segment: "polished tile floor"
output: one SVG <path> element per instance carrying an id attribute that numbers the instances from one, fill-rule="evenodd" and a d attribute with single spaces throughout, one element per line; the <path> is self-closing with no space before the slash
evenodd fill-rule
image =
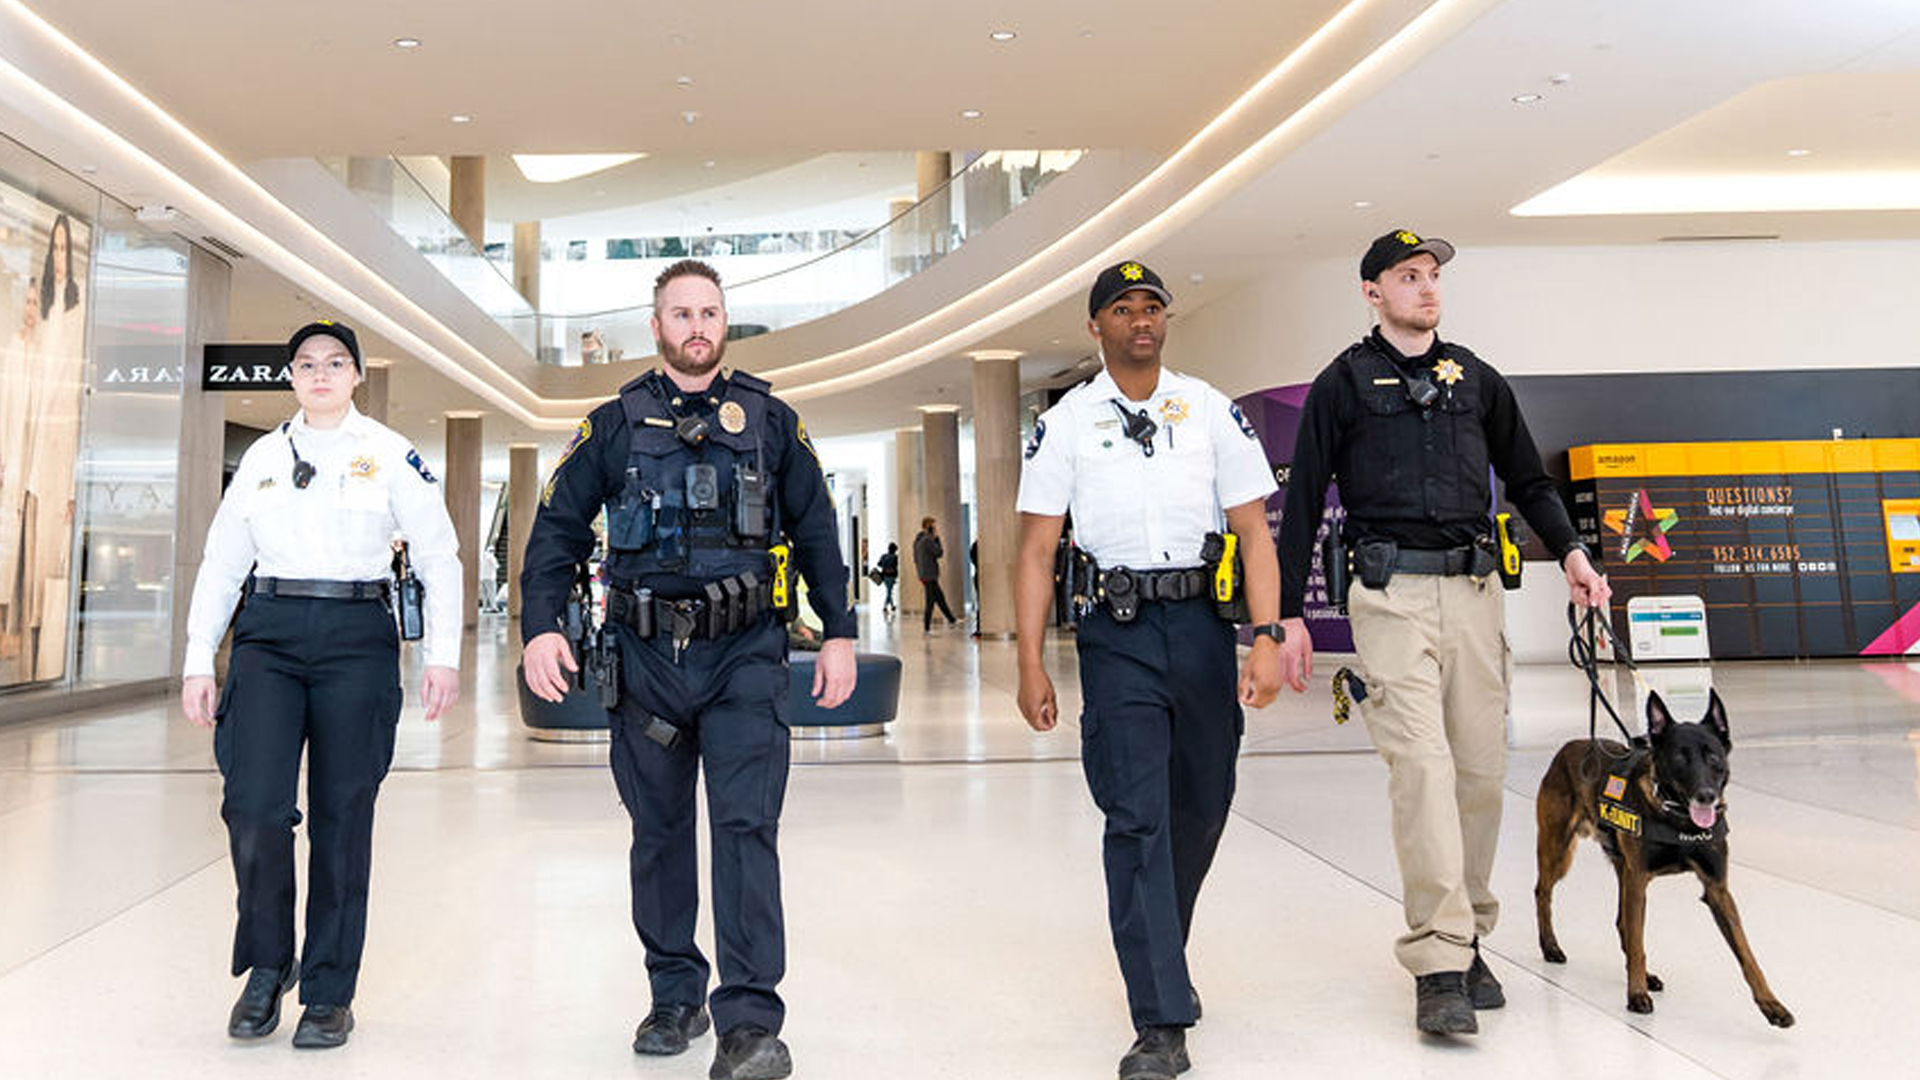
<path id="1" fill-rule="evenodd" d="M 1335 727 L 1325 683 L 1339 658 L 1322 657 L 1314 691 L 1250 716 L 1236 809 L 1198 914 L 1190 955 L 1208 1012 L 1190 1038 L 1195 1077 L 1903 1077 L 1920 1075 L 1920 663 L 1751 663 L 1653 672 L 1678 710 L 1701 699 L 1710 676 L 1734 723 L 1733 882 L 1758 959 L 1800 1023 L 1783 1032 L 1762 1021 L 1692 884 L 1669 877 L 1652 888 L 1647 949 L 1668 988 L 1649 1017 L 1626 1013 L 1610 870 L 1589 844 L 1559 894 L 1557 923 L 1571 962 L 1549 968 L 1537 955 L 1530 908 L 1533 789 L 1554 747 L 1586 730 L 1583 684 L 1572 670 L 1522 666 L 1517 676 L 1506 825 L 1495 884 L 1508 915 L 1487 946 L 1511 1000 L 1471 1041 L 1425 1041 L 1410 1027 L 1411 985 L 1390 957 L 1400 918 L 1386 818 L 1385 775 L 1357 723 Z M 468 656 L 469 687 L 456 713 L 432 727 L 410 706 L 381 806 L 369 942 L 352 1044 L 334 1053 L 295 1053 L 282 1031 L 255 1045 L 225 1038 L 233 891 L 208 740 L 166 700 L 0 729 L 0 1077 L 704 1077 L 712 1038 L 677 1060 L 636 1059 L 627 1044 L 647 1001 L 640 949 L 628 925 L 624 822 L 599 746 L 532 744 L 515 719 L 505 621 L 489 616 Z M 1074 727 L 1035 736 L 1016 717 L 1012 645 L 868 618 L 865 646 L 906 660 L 901 718 L 883 738 L 797 744 L 782 837 L 790 943 L 788 1033 L 800 1075 L 829 1079 L 1109 1077 L 1131 1034 L 1106 931 L 1098 856 L 1100 821 L 1080 777 Z M 1072 647 L 1056 642 L 1049 657 L 1069 718 L 1077 711 Z"/>

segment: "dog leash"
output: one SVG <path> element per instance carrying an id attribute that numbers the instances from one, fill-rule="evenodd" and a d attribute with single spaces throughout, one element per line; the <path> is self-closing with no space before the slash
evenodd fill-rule
<path id="1" fill-rule="evenodd" d="M 1629 747 L 1626 757 L 1631 757 L 1634 751 L 1648 745 L 1645 736 L 1632 734 L 1602 688 L 1598 671 L 1598 645 L 1602 637 L 1612 646 L 1615 664 L 1626 664 L 1638 688 L 1646 690 L 1646 683 L 1626 644 L 1617 637 L 1596 607 L 1581 608 L 1570 602 L 1567 606 L 1567 619 L 1571 631 L 1568 652 L 1570 662 L 1583 671 L 1589 684 L 1589 741 L 1593 753 L 1614 757 L 1603 749 L 1597 730 L 1597 717 L 1603 707 Z"/>

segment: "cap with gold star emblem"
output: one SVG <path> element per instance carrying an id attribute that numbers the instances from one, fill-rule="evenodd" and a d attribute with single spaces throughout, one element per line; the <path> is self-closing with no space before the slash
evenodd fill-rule
<path id="1" fill-rule="evenodd" d="M 1093 317 L 1126 293 L 1137 290 L 1143 290 L 1157 297 L 1164 306 L 1171 306 L 1171 296 L 1159 275 L 1139 262 L 1130 260 L 1107 268 L 1098 277 L 1089 294 L 1089 316 Z"/>
<path id="2" fill-rule="evenodd" d="M 1426 254 L 1433 256 L 1438 264 L 1445 264 L 1453 258 L 1455 250 L 1452 244 L 1439 238 L 1423 238 L 1407 229 L 1399 229 L 1379 237 L 1371 243 L 1360 264 L 1360 275 L 1363 280 L 1376 281 L 1383 272 L 1417 255 Z"/>

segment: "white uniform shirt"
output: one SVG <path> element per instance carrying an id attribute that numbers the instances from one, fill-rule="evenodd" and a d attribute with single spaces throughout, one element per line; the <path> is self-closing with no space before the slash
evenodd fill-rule
<path id="1" fill-rule="evenodd" d="M 1017 507 L 1020 512 L 1056 516 L 1071 511 L 1075 542 L 1106 568 L 1157 570 L 1200 566 L 1205 533 L 1225 530 L 1225 509 L 1268 496 L 1278 488 L 1255 431 L 1229 399 L 1207 383 L 1163 368 L 1156 388 L 1145 402 L 1129 402 L 1105 369 L 1091 382 L 1074 390 L 1040 417 L 1025 453 Z M 1115 401 L 1134 414 L 1143 409 L 1158 426 L 1151 458 L 1127 434 Z"/>
<path id="2" fill-rule="evenodd" d="M 246 451 L 209 529 L 190 607 L 184 675 L 213 675 L 215 654 L 250 570 L 262 577 L 360 582 L 391 578 L 392 540 L 397 534 L 409 541 L 409 558 L 425 590 L 424 660 L 427 665 L 458 667 L 463 613 L 457 542 L 440 486 L 405 438 L 350 407 L 339 428 L 323 432 L 307 427 L 303 412 L 258 440 Z M 293 486 L 295 445 L 301 458 L 315 466 L 315 476 L 304 490 Z"/>

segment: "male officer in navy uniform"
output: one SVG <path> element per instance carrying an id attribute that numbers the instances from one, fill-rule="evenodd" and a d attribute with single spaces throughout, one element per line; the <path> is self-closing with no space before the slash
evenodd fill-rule
<path id="1" fill-rule="evenodd" d="M 560 701 L 579 662 L 559 629 L 570 586 L 595 545 L 594 519 L 607 508 L 607 623 L 618 639 L 620 703 L 610 714 L 612 770 L 634 826 L 630 863 L 633 921 L 645 948 L 653 1005 L 633 1040 L 637 1054 L 679 1054 L 713 1022 L 720 1034 L 710 1075 L 717 1080 L 769 1080 L 791 1073 L 790 1053 L 778 1037 L 785 1009 L 775 989 L 784 972 L 785 950 L 776 840 L 788 766 L 786 631 L 776 605 L 790 600 L 782 535 L 787 536 L 826 634 L 811 691 L 822 708 L 838 707 L 854 690 L 856 621 L 850 610 L 832 503 L 819 464 L 797 414 L 752 375 L 721 371 L 727 318 L 718 273 L 705 263 L 686 259 L 665 269 L 655 283 L 652 326 L 665 367 L 634 380 L 584 420 L 548 483 L 528 541 L 523 576 L 523 658 L 528 686 L 543 699 Z M 704 758 L 712 847 L 712 896 L 720 981 L 708 995 L 709 964 L 693 941 L 698 914 L 694 780 Z"/>
<path id="2" fill-rule="evenodd" d="M 1184 1032 L 1201 1014 L 1184 953 L 1197 897 L 1229 813 L 1245 704 L 1261 708 L 1281 687 L 1278 570 L 1263 505 L 1276 486 L 1253 428 L 1226 397 L 1207 383 L 1161 368 L 1170 296 L 1159 277 L 1138 262 L 1124 262 L 1101 273 L 1089 294 L 1089 329 L 1104 358 L 1104 370 L 1040 417 L 1028 446 L 1017 505 L 1023 525 L 1017 575 L 1018 705 L 1032 728 L 1049 731 L 1058 721 L 1054 689 L 1041 661 L 1057 548 L 1065 515 L 1071 510 L 1077 543 L 1098 562 L 1104 600 L 1079 622 L 1082 759 L 1090 790 L 1106 818 L 1103 850 L 1111 927 L 1137 1038 L 1118 1064 L 1121 1080 L 1168 1080 L 1189 1066 Z M 1209 532 L 1236 534 L 1245 569 L 1244 598 L 1256 630 L 1251 653 L 1236 681 L 1236 631 L 1217 611 L 1202 554 Z"/>
<path id="3" fill-rule="evenodd" d="M 1361 294 L 1379 318 L 1373 333 L 1343 353 L 1316 378 L 1304 403 L 1280 534 L 1283 620 L 1295 690 L 1304 690 L 1313 648 L 1303 621 L 1303 588 L 1329 482 L 1337 478 L 1346 515 L 1343 538 L 1356 566 L 1347 606 L 1366 693 L 1360 709 L 1376 747 L 1389 766 L 1392 824 L 1408 931 L 1396 944 L 1396 957 L 1416 980 L 1416 1026 L 1425 1033 L 1447 1035 L 1476 1033 L 1475 1010 L 1504 1005 L 1503 989 L 1478 952 L 1478 940 L 1492 931 L 1499 906 L 1489 887 L 1502 809 L 1510 662 L 1491 526 L 1490 468 L 1505 481 L 1507 496 L 1561 562 L 1572 601 L 1583 606 L 1604 606 L 1610 591 L 1578 539 L 1504 378 L 1469 350 L 1438 338 L 1441 268 L 1455 253 L 1445 241 L 1398 229 L 1375 240 L 1360 262 Z"/>

